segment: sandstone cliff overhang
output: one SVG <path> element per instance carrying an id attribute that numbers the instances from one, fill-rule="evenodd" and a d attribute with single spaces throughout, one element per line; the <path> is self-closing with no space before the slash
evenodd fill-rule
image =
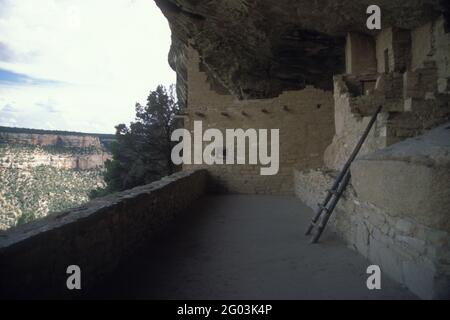
<path id="1" fill-rule="evenodd" d="M 241 99 L 274 97 L 286 90 L 297 90 L 309 85 L 324 89 L 332 89 L 332 75 L 343 73 L 345 66 L 344 56 L 345 36 L 347 32 L 370 33 L 366 26 L 366 9 L 373 2 L 368 0 L 337 0 L 333 1 L 287 0 L 229 0 L 225 1 L 177 0 L 154 0 L 168 19 L 172 32 L 173 42 L 169 57 L 170 64 L 177 73 L 178 93 L 181 102 L 186 100 L 187 85 L 184 47 L 190 43 L 200 53 L 204 70 L 208 73 L 212 87 L 218 92 L 228 92 Z M 376 2 L 382 9 L 382 18 L 383 28 L 392 26 L 408 29 L 414 28 L 443 14 L 447 16 L 449 4 L 445 0 L 380 0 Z"/>

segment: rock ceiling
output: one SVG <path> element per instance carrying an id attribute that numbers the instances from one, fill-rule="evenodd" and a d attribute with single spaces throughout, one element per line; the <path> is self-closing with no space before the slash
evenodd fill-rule
<path id="1" fill-rule="evenodd" d="M 369 5 L 374 4 L 372 0 L 189 0 L 155 0 L 169 22 L 172 32 L 172 47 L 169 57 L 169 61 L 178 74 L 178 95 L 183 100 L 186 96 L 185 46 L 189 42 L 198 50 L 201 56 L 204 70 L 206 70 L 213 87 L 223 89 L 241 99 L 274 97 L 280 94 L 283 90 L 300 89 L 307 85 L 328 89 L 332 88 L 332 75 L 344 72 L 344 57 L 345 35 L 348 31 L 369 32 L 366 26 L 366 10 Z M 377 4 L 382 8 L 382 21 L 383 27 L 393 26 L 410 29 L 426 22 L 442 14 L 448 6 L 447 1 L 435 0 L 378 0 Z"/>

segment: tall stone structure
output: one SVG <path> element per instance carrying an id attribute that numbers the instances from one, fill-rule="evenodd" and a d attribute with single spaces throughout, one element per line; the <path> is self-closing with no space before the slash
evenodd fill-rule
<path id="1" fill-rule="evenodd" d="M 271 176 L 260 176 L 260 165 L 241 164 L 229 165 L 185 165 L 186 169 L 204 168 L 209 170 L 218 191 L 257 194 L 293 194 L 293 170 L 296 165 L 305 168 L 318 168 L 323 166 L 323 153 L 331 141 L 334 134 L 333 117 L 333 99 L 332 92 L 310 87 L 301 90 L 287 91 L 274 98 L 243 100 L 239 100 L 223 90 L 217 92 L 208 81 L 206 73 L 202 71 L 203 64 L 196 50 L 191 47 L 187 50 L 187 76 L 188 86 L 185 125 L 193 134 L 193 121 L 202 121 L 203 129 L 214 128 L 221 130 L 237 128 L 248 129 L 279 129 L 280 139 L 280 166 L 278 174 Z M 226 148 L 223 153 L 227 152 Z"/>

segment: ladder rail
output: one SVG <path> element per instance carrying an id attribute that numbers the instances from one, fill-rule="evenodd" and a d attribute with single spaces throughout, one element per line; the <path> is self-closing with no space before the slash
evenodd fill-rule
<path id="1" fill-rule="evenodd" d="M 345 164 L 338 178 L 340 180 L 342 180 L 348 170 L 358 154 L 364 143 L 374 124 L 377 119 L 379 113 L 381 112 L 382 106 L 379 106 L 376 111 L 372 116 L 372 117 L 363 134 L 354 149 L 351 155 Z"/>
<path id="2" fill-rule="evenodd" d="M 354 149 L 339 174 L 336 178 L 332 186 L 328 191 L 326 196 L 324 200 L 318 207 L 315 212 L 310 224 L 306 230 L 305 235 L 310 235 L 321 215 L 333 196 L 333 194 L 338 192 L 337 191 L 342 181 L 347 174 L 351 165 L 360 151 L 376 120 L 377 120 L 378 114 L 382 111 L 382 106 L 380 105 L 372 116 L 366 128 Z M 335 194 L 335 198 L 337 195 Z"/>
<path id="3" fill-rule="evenodd" d="M 339 201 L 349 182 L 351 176 L 350 171 L 348 171 L 338 189 L 337 194 L 334 198 L 326 212 L 323 214 L 320 222 L 316 230 L 314 235 L 311 240 L 311 243 L 317 243 L 321 236 L 336 206 Z"/>
<path id="4" fill-rule="evenodd" d="M 312 219 L 305 233 L 306 236 L 310 235 L 314 227 L 321 215 L 324 209 L 330 200 L 331 200 L 332 194 L 331 192 L 328 192 L 326 197 L 322 204 L 319 203 Z"/>

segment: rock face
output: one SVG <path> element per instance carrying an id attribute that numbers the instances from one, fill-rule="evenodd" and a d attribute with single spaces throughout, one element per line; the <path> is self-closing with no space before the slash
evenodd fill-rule
<path id="1" fill-rule="evenodd" d="M 8 132 L 6 127 L 0 134 L 0 230 L 46 216 L 50 212 L 56 212 L 85 203 L 89 200 L 89 192 L 94 189 L 106 187 L 103 177 L 103 170 L 106 160 L 110 159 L 111 155 L 96 136 L 63 134 L 41 133 Z"/>
<path id="2" fill-rule="evenodd" d="M 211 86 L 218 92 L 226 91 L 241 99 L 274 97 L 287 90 L 299 90 L 310 84 L 323 89 L 332 89 L 332 75 L 343 73 L 345 66 L 345 36 L 347 32 L 369 33 L 366 27 L 366 9 L 372 2 L 368 0 L 338 0 L 334 1 L 286 0 L 231 0 L 227 1 L 171 0 L 154 0 L 169 21 L 173 34 L 173 42 L 169 60 L 178 76 L 178 91 L 180 99 L 185 102 L 187 90 L 185 59 L 185 46 L 190 43 L 200 54 L 204 71 L 209 75 Z M 382 8 L 382 18 L 383 28 L 390 26 L 408 29 L 414 28 L 446 12 L 448 8 L 447 1 L 427 0 L 402 1 L 398 0 L 380 0 L 376 3 Z"/>
<path id="3" fill-rule="evenodd" d="M 0 153 L 0 167 L 9 168 L 15 168 L 20 169 L 33 168 L 41 166 L 50 166 L 59 169 L 68 169 L 87 170 L 99 168 L 103 168 L 106 161 L 112 158 L 110 154 L 105 152 L 99 151 L 88 154 L 52 154 L 39 149 L 26 151 L 18 151 L 14 149 L 9 149 Z"/>
<path id="4" fill-rule="evenodd" d="M 24 144 L 36 146 L 54 146 L 72 148 L 101 148 L 101 144 L 98 137 L 90 136 L 61 135 L 49 134 L 21 133 L 0 132 L 0 142 L 5 142 L 11 144 Z"/>
<path id="5" fill-rule="evenodd" d="M 26 133 L 0 132 L 0 163 L 0 167 L 21 169 L 38 167 L 39 166 L 50 166 L 59 169 L 70 169 L 87 170 L 105 167 L 104 163 L 111 158 L 111 154 L 107 152 L 100 141 L 99 137 L 86 135 L 78 135 L 34 133 Z"/>

